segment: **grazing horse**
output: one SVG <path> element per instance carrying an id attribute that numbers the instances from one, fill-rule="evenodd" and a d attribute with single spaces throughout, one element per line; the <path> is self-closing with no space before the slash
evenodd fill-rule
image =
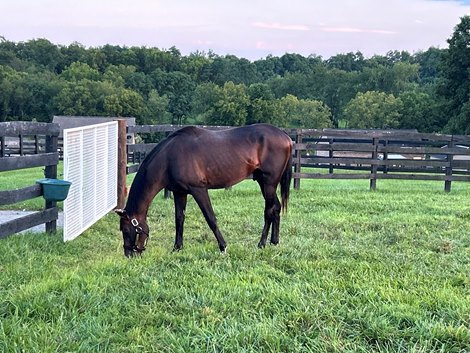
<path id="1" fill-rule="evenodd" d="M 276 245 L 279 241 L 280 211 L 287 208 L 292 171 L 292 140 L 285 132 L 266 123 L 217 131 L 213 131 L 195 127 L 185 127 L 171 134 L 157 145 L 144 159 L 132 183 L 125 208 L 114 210 L 120 217 L 120 228 L 123 234 L 125 256 L 130 257 L 136 253 L 140 255 L 144 251 L 149 235 L 149 229 L 146 219 L 150 204 L 159 191 L 165 188 L 173 192 L 174 198 L 176 233 L 174 250 L 180 250 L 183 246 L 183 231 L 187 194 L 192 195 L 200 208 L 210 228 L 216 237 L 220 251 L 225 252 L 226 243 L 218 227 L 207 189 L 227 188 L 245 179 L 251 175 L 258 183 L 265 201 L 264 218 L 265 222 L 258 248 L 265 246 L 269 230 L 272 224 L 271 243 Z M 281 185 L 281 203 L 276 194 L 277 185 Z"/>

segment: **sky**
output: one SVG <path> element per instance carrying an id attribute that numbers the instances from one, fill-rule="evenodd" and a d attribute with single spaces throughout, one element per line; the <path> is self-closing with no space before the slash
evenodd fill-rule
<path id="1" fill-rule="evenodd" d="M 0 0 L 0 35 L 9 41 L 20 42 L 43 37 L 55 44 L 68 45 L 76 41 L 87 47 L 98 47 L 107 44 L 126 46 L 142 46 L 166 49 L 175 46 L 184 56 L 197 51 L 206 53 L 210 50 L 219 55 L 229 54 L 253 60 L 264 58 L 268 55 L 281 56 L 286 53 L 297 53 L 305 56 L 318 55 L 326 59 L 337 54 L 360 51 L 367 57 L 386 54 L 390 50 L 405 50 L 412 53 L 432 47 L 446 48 L 448 39 L 463 15 L 470 15 L 470 1 L 440 0 L 209 0 Z"/>

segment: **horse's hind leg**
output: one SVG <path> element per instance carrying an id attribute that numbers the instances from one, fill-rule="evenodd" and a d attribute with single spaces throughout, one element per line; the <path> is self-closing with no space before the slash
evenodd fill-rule
<path id="1" fill-rule="evenodd" d="M 258 180 L 261 189 L 265 200 L 265 205 L 264 216 L 265 222 L 259 243 L 257 247 L 262 248 L 265 246 L 269 230 L 272 224 L 271 244 L 278 244 L 279 240 L 279 233 L 280 215 L 281 205 L 278 198 L 276 194 L 276 187 L 274 186 L 264 184 L 262 181 Z"/>
<path id="2" fill-rule="evenodd" d="M 185 212 L 187 201 L 187 194 L 174 192 L 175 217 L 175 222 L 176 234 L 175 239 L 174 250 L 176 251 L 180 250 L 183 246 L 183 233 L 185 217 Z"/>
<path id="3" fill-rule="evenodd" d="M 202 212 L 210 228 L 214 234 L 217 240 L 219 248 L 221 252 L 225 252 L 226 247 L 226 243 L 223 237 L 218 228 L 216 219 L 211 203 L 207 189 L 203 188 L 192 188 L 190 191 L 196 201 Z"/>

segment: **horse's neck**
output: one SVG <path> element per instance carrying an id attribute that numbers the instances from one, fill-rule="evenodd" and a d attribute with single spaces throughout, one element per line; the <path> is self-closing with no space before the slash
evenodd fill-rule
<path id="1" fill-rule="evenodd" d="M 138 182 L 134 182 L 131 187 L 128 197 L 127 203 L 125 208 L 128 213 L 129 214 L 136 218 L 141 218 L 139 219 L 145 220 L 147 217 L 148 210 L 153 200 L 156 195 L 163 187 L 159 185 L 150 185 L 147 183 Z"/>

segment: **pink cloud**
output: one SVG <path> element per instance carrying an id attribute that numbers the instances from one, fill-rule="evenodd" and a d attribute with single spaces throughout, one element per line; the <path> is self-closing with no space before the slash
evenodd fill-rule
<path id="1" fill-rule="evenodd" d="M 259 22 L 256 22 L 252 23 L 252 27 L 267 29 L 283 30 L 292 31 L 309 31 L 310 29 L 309 27 L 304 25 L 289 24 L 271 23 Z"/>
<path id="2" fill-rule="evenodd" d="M 357 28 L 353 27 L 322 27 L 321 30 L 325 32 L 329 32 L 350 33 L 366 33 L 381 34 L 385 34 L 389 35 L 393 34 L 397 34 L 397 32 L 388 30 L 374 29 Z"/>

